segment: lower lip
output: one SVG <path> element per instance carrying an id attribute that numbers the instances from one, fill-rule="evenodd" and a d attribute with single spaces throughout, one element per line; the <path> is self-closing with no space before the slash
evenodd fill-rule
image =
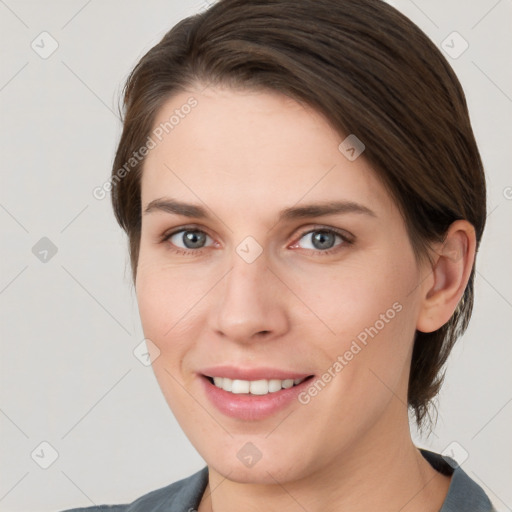
<path id="1" fill-rule="evenodd" d="M 234 418 L 249 421 L 261 420 L 267 418 L 291 405 L 294 401 L 298 402 L 298 394 L 310 385 L 311 377 L 299 384 L 293 387 L 264 395 L 240 394 L 233 394 L 217 387 L 204 376 L 200 376 L 207 397 L 218 410 L 225 415 Z"/>

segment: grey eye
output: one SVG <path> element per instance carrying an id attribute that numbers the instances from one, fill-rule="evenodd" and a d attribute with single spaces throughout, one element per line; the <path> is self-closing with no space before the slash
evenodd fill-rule
<path id="1" fill-rule="evenodd" d="M 307 233 L 302 236 L 300 240 L 309 240 L 309 247 L 307 243 L 306 246 L 302 245 L 299 240 L 299 245 L 303 248 L 317 250 L 324 250 L 329 249 L 343 242 L 342 237 L 336 233 L 332 231 L 326 230 L 315 230 Z M 336 238 L 337 238 L 342 242 L 336 244 Z"/>
<path id="2" fill-rule="evenodd" d="M 182 230 L 173 234 L 169 239 L 173 245 L 186 249 L 196 249 L 205 247 L 208 239 L 211 241 L 211 238 L 205 233 L 201 231 L 197 230 Z"/>

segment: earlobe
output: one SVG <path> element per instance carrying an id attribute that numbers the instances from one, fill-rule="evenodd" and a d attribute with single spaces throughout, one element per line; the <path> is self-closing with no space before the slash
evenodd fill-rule
<path id="1" fill-rule="evenodd" d="M 474 228 L 468 221 L 458 220 L 451 224 L 447 232 L 444 242 L 435 247 L 432 268 L 432 279 L 425 280 L 425 287 L 423 291 L 422 303 L 416 327 L 419 332 L 432 332 L 438 329 L 448 322 L 462 297 L 471 273 L 474 263 L 476 247 L 476 237 Z"/>

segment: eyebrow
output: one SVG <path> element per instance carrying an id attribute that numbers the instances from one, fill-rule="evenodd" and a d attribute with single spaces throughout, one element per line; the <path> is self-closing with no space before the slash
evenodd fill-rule
<path id="1" fill-rule="evenodd" d="M 321 203 L 289 207 L 282 210 L 279 214 L 278 221 L 290 220 L 328 215 L 337 214 L 355 213 L 367 215 L 373 217 L 377 217 L 374 211 L 363 205 L 350 201 L 330 201 Z M 159 198 L 150 202 L 144 210 L 144 214 L 147 214 L 158 211 L 173 214 L 181 215 L 187 217 L 203 219 L 210 219 L 211 217 L 206 208 L 200 205 L 182 202 L 169 198 Z"/>

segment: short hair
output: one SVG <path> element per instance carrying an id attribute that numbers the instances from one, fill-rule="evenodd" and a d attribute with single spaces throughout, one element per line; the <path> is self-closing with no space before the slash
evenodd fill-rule
<path id="1" fill-rule="evenodd" d="M 140 59 L 127 79 L 123 91 L 123 130 L 112 167 L 112 178 L 147 140 L 159 109 L 171 97 L 201 84 L 280 93 L 320 112 L 341 135 L 353 134 L 365 144 L 364 156 L 395 201 L 404 219 L 414 252 L 419 261 L 425 257 L 432 242 L 442 242 L 451 223 L 464 218 L 474 225 L 478 248 L 486 220 L 486 188 L 483 166 L 471 126 L 464 92 L 454 72 L 441 52 L 414 23 L 382 0 L 221 0 L 203 12 L 183 19 Z M 475 270 L 473 266 L 464 294 L 450 320 L 438 330 L 428 333 L 416 331 L 408 387 L 408 406 L 414 410 L 417 424 L 421 426 L 443 381 L 445 362 L 456 340 L 466 329 L 473 307 Z M 132 278 L 136 281 L 141 229 L 141 195 L 140 182 L 144 159 L 140 159 L 111 187 L 111 197 L 116 218 L 128 236 Z"/>

